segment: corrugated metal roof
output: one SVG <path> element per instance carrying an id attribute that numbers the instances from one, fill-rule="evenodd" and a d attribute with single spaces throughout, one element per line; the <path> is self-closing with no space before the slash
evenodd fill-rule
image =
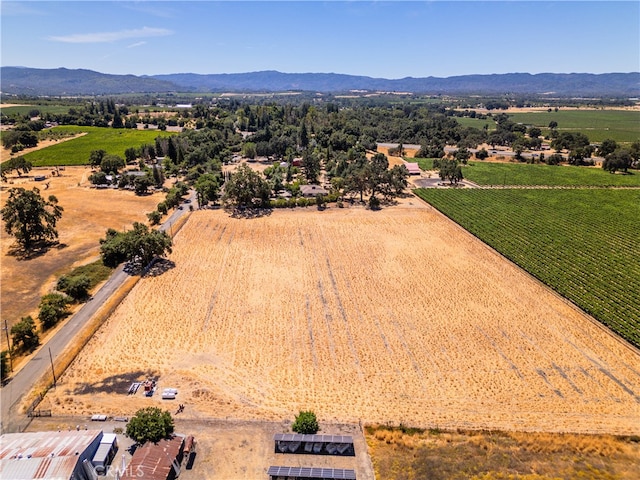
<path id="1" fill-rule="evenodd" d="M 161 440 L 156 444 L 148 442 L 137 449 L 134 453 L 130 463 L 127 467 L 121 480 L 137 480 L 141 477 L 147 480 L 167 480 L 172 469 L 174 461 L 182 452 L 184 441 L 184 437 L 180 436 L 176 436 L 171 439 L 167 439 Z"/>
<path id="2" fill-rule="evenodd" d="M 97 438 L 102 436 L 102 430 L 84 430 L 80 431 L 11 433 L 0 436 L 0 478 L 19 480 L 48 479 L 56 480 L 60 479 L 69 480 L 80 457 L 85 451 Z"/>
<path id="3" fill-rule="evenodd" d="M 69 480 L 74 472 L 78 458 L 74 456 L 61 457 L 27 458 L 0 462 L 0 478 L 10 480 L 33 480 L 37 479 L 58 480 Z"/>

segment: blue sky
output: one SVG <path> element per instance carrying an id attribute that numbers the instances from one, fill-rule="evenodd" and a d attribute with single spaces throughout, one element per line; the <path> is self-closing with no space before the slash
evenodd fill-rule
<path id="1" fill-rule="evenodd" d="M 640 71 L 640 2 L 634 1 L 428 1 L 322 1 L 222 1 L 125 1 L 1 1 L 1 65 L 6 66 L 85 68 L 111 74 L 234 73 L 273 70 L 289 73 L 340 73 L 393 79 L 397 78 L 521 72 L 536 73 L 599 73 Z"/>

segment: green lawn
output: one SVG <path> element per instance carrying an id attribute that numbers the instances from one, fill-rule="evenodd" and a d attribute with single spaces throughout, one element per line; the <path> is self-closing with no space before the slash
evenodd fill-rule
<path id="1" fill-rule="evenodd" d="M 433 159 L 427 158 L 412 158 L 407 157 L 403 158 L 408 162 L 413 163 L 418 163 L 420 169 L 424 171 L 433 170 Z"/>
<path id="2" fill-rule="evenodd" d="M 437 189 L 418 189 L 415 193 L 486 243 L 635 345 L 640 346 L 640 195 L 640 190 L 618 189 L 473 189 L 458 190 Z"/>
<path id="3" fill-rule="evenodd" d="M 25 154 L 24 157 L 35 166 L 70 165 L 82 165 L 88 163 L 90 151 L 102 149 L 111 154 L 118 155 L 123 158 L 126 149 L 132 147 L 138 147 L 144 144 L 154 144 L 156 137 L 173 135 L 172 133 L 155 130 L 137 130 L 94 127 L 61 126 L 55 127 L 52 131 L 86 133 L 86 135 L 77 138 L 53 145 L 44 149 Z"/>
<path id="4" fill-rule="evenodd" d="M 463 174 L 465 178 L 480 185 L 535 186 L 557 186 L 584 187 L 588 186 L 611 187 L 640 187 L 640 170 L 630 170 L 631 174 L 624 175 L 620 173 L 612 174 L 598 167 L 552 166 L 543 164 L 497 163 L 478 161 L 473 161 L 463 168 Z"/>

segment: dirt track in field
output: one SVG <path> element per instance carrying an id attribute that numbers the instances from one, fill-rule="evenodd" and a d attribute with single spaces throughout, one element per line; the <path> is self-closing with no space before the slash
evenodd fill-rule
<path id="1" fill-rule="evenodd" d="M 435 211 L 409 203 L 374 213 L 360 208 L 277 210 L 268 216 L 249 220 L 233 219 L 221 211 L 197 211 L 177 236 L 169 268 L 159 276 L 143 279 L 75 361 L 42 405 L 60 415 L 95 414 L 130 415 L 143 406 L 156 405 L 173 410 L 176 402 L 186 404 L 186 417 L 280 420 L 293 417 L 300 409 L 313 409 L 323 421 L 399 423 L 429 427 L 637 434 L 640 426 L 640 356 L 563 301 Z M 131 382 L 151 376 L 158 379 L 158 391 L 152 398 L 126 394 Z M 168 386 L 180 390 L 176 401 L 162 401 L 159 392 Z"/>

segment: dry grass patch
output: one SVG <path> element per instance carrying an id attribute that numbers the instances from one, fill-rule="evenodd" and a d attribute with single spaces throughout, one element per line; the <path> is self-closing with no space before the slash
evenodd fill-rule
<path id="1" fill-rule="evenodd" d="M 11 184 L 3 183 L 2 188 L 21 187 L 28 189 L 35 187 L 39 188 L 43 196 L 55 195 L 64 209 L 63 215 L 58 224 L 59 239 L 60 245 L 52 248 L 42 255 L 25 261 L 8 254 L 14 239 L 6 234 L 3 226 L 0 235 L 2 245 L 0 279 L 2 287 L 0 309 L 10 325 L 29 314 L 36 315 L 39 298 L 53 287 L 59 275 L 67 273 L 75 266 L 84 264 L 96 259 L 99 252 L 99 239 L 104 236 L 106 229 L 110 227 L 118 229 L 129 228 L 134 221 L 147 222 L 146 213 L 152 211 L 163 197 L 161 193 L 139 197 L 128 191 L 90 189 L 88 179 L 91 169 L 83 167 L 66 167 L 59 177 L 51 177 L 41 182 L 35 182 L 31 178 L 13 179 Z M 31 173 L 40 174 L 50 173 L 50 169 L 36 169 Z M 4 206 L 6 195 L 3 191 L 0 207 Z M 2 344 L 5 349 L 6 341 L 3 337 Z"/>
<path id="2" fill-rule="evenodd" d="M 424 427 L 616 433 L 637 433 L 640 422 L 640 355 L 597 327 L 582 314 L 432 209 L 404 207 L 373 212 L 361 209 L 275 211 L 269 216 L 249 220 L 231 219 L 223 211 L 196 211 L 174 240 L 173 269 L 138 284 L 75 361 L 56 388 L 60 414 L 107 413 L 129 415 L 144 405 L 166 405 L 159 397 L 127 396 L 126 389 L 102 388 L 115 378 L 143 378 L 144 372 L 157 371 L 160 388 L 175 387 L 191 418 L 207 417 L 278 420 L 294 416 L 301 409 L 312 409 L 321 421 L 411 424 Z M 80 407 L 90 399 L 91 409 Z"/>
<path id="3" fill-rule="evenodd" d="M 480 432 L 465 432 L 415 431 L 407 433 L 402 429 L 382 426 L 366 427 L 366 438 L 377 478 L 393 479 L 409 479 L 428 478 L 432 480 L 473 479 L 512 479 L 531 480 L 575 478 L 599 480 L 610 479 L 635 479 L 640 477 L 640 444 L 637 438 L 591 435 L 538 433 Z"/>

